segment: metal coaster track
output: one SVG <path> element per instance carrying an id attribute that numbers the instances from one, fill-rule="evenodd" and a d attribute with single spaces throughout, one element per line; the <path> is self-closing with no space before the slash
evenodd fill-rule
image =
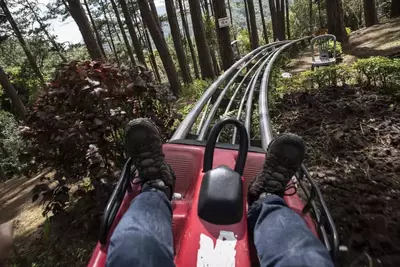
<path id="1" fill-rule="evenodd" d="M 297 43 L 309 40 L 311 38 L 307 37 L 291 41 L 280 41 L 265 45 L 250 52 L 234 64 L 219 77 L 205 92 L 179 126 L 172 137 L 170 142 L 178 142 L 178 140 L 194 139 L 198 142 L 202 142 L 207 139 L 212 123 L 218 120 L 215 116 L 218 110 L 224 109 L 222 116 L 235 117 L 240 120 L 242 119 L 242 113 L 245 113 L 244 125 L 251 141 L 251 125 L 255 95 L 259 95 L 258 104 L 260 128 L 260 139 L 261 143 L 257 145 L 257 140 L 252 140 L 250 144 L 252 148 L 259 146 L 258 150 L 266 150 L 273 137 L 268 102 L 268 94 L 270 78 L 274 63 L 284 51 L 292 47 Z M 297 183 L 303 191 L 304 195 L 307 199 L 303 213 L 310 212 L 317 224 L 317 228 L 321 239 L 330 252 L 334 261 L 338 262 L 339 250 L 339 240 L 337 231 L 331 215 L 327 207 L 320 190 L 317 185 L 312 179 L 305 166 L 302 166 L 299 174 L 297 177 Z M 234 129 L 231 142 L 232 144 L 236 144 L 236 129 Z M 232 109 L 235 100 L 240 102 L 237 111 Z M 191 133 L 193 126 L 197 127 L 195 133 Z M 225 97 L 229 92 L 232 93 L 229 99 Z M 221 105 L 224 101 L 229 103 L 224 107 Z"/>

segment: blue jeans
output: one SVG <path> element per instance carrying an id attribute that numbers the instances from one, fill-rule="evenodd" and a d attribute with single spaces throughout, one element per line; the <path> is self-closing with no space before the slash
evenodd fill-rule
<path id="1" fill-rule="evenodd" d="M 163 192 L 145 191 L 135 198 L 113 233 L 108 251 L 107 266 L 117 267 L 132 266 L 139 267 L 174 266 L 172 224 L 172 211 L 170 202 Z M 329 253 L 319 240 L 312 234 L 301 217 L 287 207 L 282 198 L 271 194 L 264 199 L 256 201 L 250 208 L 248 215 L 248 221 L 250 229 L 254 229 L 254 240 L 261 266 L 292 266 L 305 266 L 333 267 Z"/>

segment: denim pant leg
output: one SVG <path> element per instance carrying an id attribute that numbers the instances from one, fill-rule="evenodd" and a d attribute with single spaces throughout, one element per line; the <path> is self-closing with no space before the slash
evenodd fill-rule
<path id="1" fill-rule="evenodd" d="M 148 190 L 141 193 L 133 200 L 129 208 L 117 226 L 111 238 L 110 245 L 108 251 L 106 266 L 117 267 L 133 267 L 174 266 L 172 223 L 172 212 L 171 203 L 163 192 L 159 191 L 150 191 Z"/>
<path id="2" fill-rule="evenodd" d="M 327 250 L 319 240 L 310 231 L 301 217 L 289 208 L 286 205 L 283 199 L 275 195 L 268 195 L 265 199 L 261 199 L 253 203 L 248 212 L 248 223 L 251 230 L 254 234 L 254 240 L 261 267 L 273 266 L 276 267 L 293 267 L 297 266 L 306 267 L 311 266 L 328 267 L 333 267 L 333 263 Z"/>

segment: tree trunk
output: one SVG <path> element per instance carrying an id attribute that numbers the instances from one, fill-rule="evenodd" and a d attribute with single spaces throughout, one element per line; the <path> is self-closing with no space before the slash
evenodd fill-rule
<path id="1" fill-rule="evenodd" d="M 185 34 L 188 44 L 192 60 L 194 70 L 196 79 L 199 79 L 200 77 L 196 53 L 194 48 L 193 43 L 191 38 L 189 29 L 185 13 L 186 13 L 185 8 L 182 2 L 182 0 L 178 0 L 179 7 L 181 15 L 182 24 L 184 29 Z"/>
<path id="2" fill-rule="evenodd" d="M 25 112 L 26 114 L 25 108 L 20 99 L 17 92 L 10 82 L 7 75 L 1 67 L 0 68 L 0 84 L 3 88 L 9 98 L 10 98 L 13 105 L 15 109 L 17 116 L 21 119 L 25 119 Z"/>
<path id="3" fill-rule="evenodd" d="M 391 18 L 400 17 L 400 1 L 398 0 L 392 0 L 391 7 Z"/>
<path id="4" fill-rule="evenodd" d="M 226 7 L 224 1 L 217 0 L 213 0 L 213 4 L 215 15 L 216 34 L 218 39 L 219 49 L 220 54 L 222 61 L 223 69 L 226 70 L 234 63 L 234 56 L 231 44 L 230 31 L 229 27 L 220 28 L 218 21 L 219 18 L 227 17 Z"/>
<path id="5" fill-rule="evenodd" d="M 244 0 L 245 8 L 246 20 L 246 24 L 249 36 L 250 42 L 250 43 L 252 42 L 251 37 L 252 36 L 251 31 L 252 31 L 251 27 L 249 11 L 248 4 L 247 0 Z"/>
<path id="6" fill-rule="evenodd" d="M 257 48 L 259 45 L 259 38 L 258 34 L 257 25 L 255 14 L 254 1 L 252 0 L 247 0 L 247 3 L 249 12 L 249 16 L 251 28 L 251 42 L 252 48 L 253 50 Z"/>
<path id="7" fill-rule="evenodd" d="M 278 9 L 279 31 L 280 40 L 286 40 L 285 19 L 285 0 L 277 0 L 277 4 L 278 3 L 280 4 L 276 6 L 280 7 L 276 9 Z"/>
<path id="8" fill-rule="evenodd" d="M 278 38 L 278 25 L 277 10 L 275 4 L 275 0 L 269 0 L 269 4 L 270 10 L 271 19 L 273 31 L 273 38 L 275 42 Z"/>
<path id="9" fill-rule="evenodd" d="M 328 33 L 335 35 L 338 41 L 343 43 L 347 43 L 348 41 L 348 37 L 345 29 L 344 22 L 342 6 L 342 1 L 340 0 L 326 0 L 327 11 L 328 27 Z"/>
<path id="10" fill-rule="evenodd" d="M 102 60 L 104 59 L 100 48 L 97 42 L 93 33 L 86 15 L 81 4 L 79 0 L 68 0 L 69 11 L 72 17 L 75 21 L 81 33 L 90 56 L 91 56 L 92 60 Z"/>
<path id="11" fill-rule="evenodd" d="M 133 25 L 131 16 L 130 15 L 126 1 L 127 0 L 119 0 L 120 5 L 125 18 L 125 22 L 127 26 L 136 54 L 140 63 L 143 64 L 146 68 L 146 61 L 143 52 L 143 48 L 140 43 L 139 41 Z"/>
<path id="12" fill-rule="evenodd" d="M 39 25 L 41 29 L 42 29 L 46 36 L 48 38 L 52 45 L 55 50 L 60 57 L 63 62 L 68 61 L 62 53 L 62 50 L 58 43 L 55 40 L 50 34 L 47 30 L 45 26 L 42 22 L 35 10 L 28 0 L 25 0 L 26 3 L 30 11 L 31 11 Z"/>
<path id="13" fill-rule="evenodd" d="M 286 9 L 285 7 L 286 13 L 286 22 L 287 37 L 290 41 L 291 38 L 290 25 L 290 17 L 289 8 L 289 4 L 288 0 L 286 0 L 285 5 Z"/>
<path id="14" fill-rule="evenodd" d="M 268 33 L 267 29 L 266 24 L 264 13 L 262 2 L 262 0 L 259 0 L 260 15 L 261 15 L 263 29 L 263 33 L 266 45 L 267 44 L 269 43 L 268 38 Z"/>
<path id="15" fill-rule="evenodd" d="M 156 22 L 159 27 L 160 30 L 163 34 L 162 26 L 157 10 L 156 6 L 155 5 L 154 0 L 148 0 L 149 2 L 150 7 L 151 11 L 151 12 L 153 15 Z"/>
<path id="16" fill-rule="evenodd" d="M 7 177 L 4 170 L 2 166 L 0 164 L 0 181 L 4 182 L 5 181 L 7 180 Z"/>
<path id="17" fill-rule="evenodd" d="M 157 63 L 156 62 L 155 56 L 153 50 L 150 38 L 146 28 L 144 30 L 144 34 L 146 38 L 147 42 L 148 50 L 149 48 L 150 57 L 150 61 L 152 65 L 154 71 L 156 75 L 157 80 L 160 82 L 161 82 L 161 79 Z"/>
<path id="18" fill-rule="evenodd" d="M 104 15 L 107 28 L 109 34 L 110 40 L 114 54 L 116 61 L 118 65 L 119 67 L 120 65 L 120 63 L 117 50 L 116 49 L 115 44 L 112 33 L 109 20 L 108 19 L 107 13 L 103 1 L 101 1 L 100 4 Z"/>
<path id="19" fill-rule="evenodd" d="M 321 30 L 323 28 L 324 28 L 322 17 L 322 12 L 321 1 L 318 1 L 318 6 L 319 20 Z M 312 9 L 311 12 L 312 14 Z M 309 0 L 311 1 L 313 0 Z"/>
<path id="20" fill-rule="evenodd" d="M 309 31 L 310 36 L 313 32 L 313 23 L 314 25 L 313 20 L 313 0 L 309 0 L 309 28 L 310 26 Z M 320 4 L 318 1 L 318 5 Z"/>
<path id="21" fill-rule="evenodd" d="M 189 0 L 189 3 L 194 33 L 197 47 L 202 75 L 203 79 L 211 78 L 215 78 L 213 65 L 212 61 L 209 47 L 205 36 L 205 32 L 202 17 L 200 6 L 198 0 Z"/>
<path id="22" fill-rule="evenodd" d="M 233 23 L 233 19 L 231 5 L 230 0 L 228 0 L 228 7 L 230 18 L 230 19 L 232 30 L 234 40 L 238 39 L 237 38 L 236 30 Z"/>
<path id="23" fill-rule="evenodd" d="M 147 0 L 138 0 L 142 18 L 145 22 L 148 28 L 159 53 L 165 69 L 169 82 L 171 86 L 171 89 L 175 96 L 179 96 L 180 91 L 181 87 L 175 67 L 168 49 L 168 47 L 160 28 L 150 10 Z"/>
<path id="24" fill-rule="evenodd" d="M 16 35 L 19 42 L 25 53 L 29 63 L 32 69 L 37 77 L 44 86 L 44 79 L 40 70 L 36 63 L 36 62 L 27 45 L 22 35 L 7 6 L 5 2 L 5 0 L 0 0 L 0 7 L 1 7 L 15 34 Z"/>
<path id="25" fill-rule="evenodd" d="M 183 80 L 186 84 L 192 82 L 192 80 L 185 53 L 181 38 L 178 21 L 176 16 L 176 12 L 173 0 L 165 0 L 166 11 L 168 16 L 168 20 L 170 25 L 171 33 L 173 40 L 180 68 L 182 75 Z"/>
<path id="26" fill-rule="evenodd" d="M 368 27 L 372 26 L 379 23 L 378 20 L 376 8 L 375 4 L 375 0 L 364 0 L 364 10 L 365 26 Z"/>
<path id="27" fill-rule="evenodd" d="M 133 52 L 126 34 L 123 23 L 122 23 L 118 9 L 118 8 L 114 0 L 110 0 L 111 3 L 115 14 L 116 16 L 117 22 L 119 26 L 124 42 L 127 49 L 128 55 L 130 57 L 131 63 L 132 65 L 136 65 L 136 61 L 134 57 Z"/>
<path id="28" fill-rule="evenodd" d="M 99 32 L 96 25 L 90 10 L 89 6 L 87 2 L 87 0 L 84 0 L 84 4 L 86 8 L 87 13 L 89 17 L 89 19 L 91 23 L 94 33 L 100 49 L 102 53 L 102 54 L 105 58 L 105 54 L 104 49 L 102 44 L 102 40 Z"/>

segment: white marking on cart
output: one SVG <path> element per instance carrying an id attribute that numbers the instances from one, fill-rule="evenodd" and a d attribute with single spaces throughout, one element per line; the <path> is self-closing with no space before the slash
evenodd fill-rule
<path id="1" fill-rule="evenodd" d="M 212 238 L 204 234 L 200 234 L 200 247 L 198 251 L 197 260 L 197 267 L 234 267 L 235 265 L 236 250 L 235 249 L 237 242 L 237 240 L 234 233 L 229 231 L 220 231 L 215 247 Z"/>

